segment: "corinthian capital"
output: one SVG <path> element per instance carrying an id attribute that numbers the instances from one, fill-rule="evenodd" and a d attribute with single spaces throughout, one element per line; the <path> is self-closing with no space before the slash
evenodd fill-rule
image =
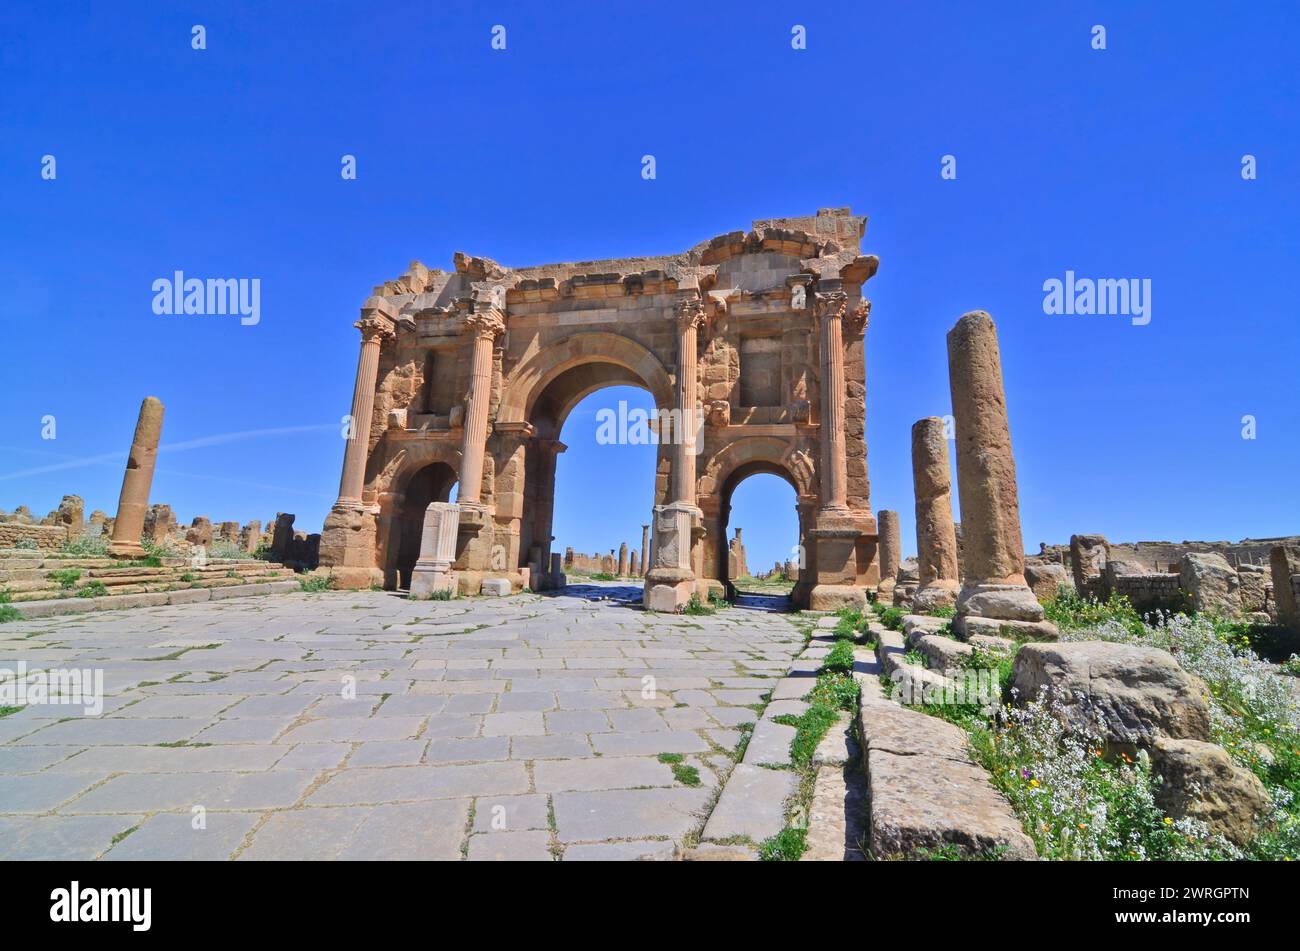
<path id="1" fill-rule="evenodd" d="M 376 313 L 372 313 L 364 316 L 353 325 L 361 331 L 363 343 L 374 341 L 382 344 L 395 336 L 394 322 L 386 317 Z"/>
<path id="2" fill-rule="evenodd" d="M 676 301 L 674 307 L 673 317 L 679 333 L 693 327 L 697 329 L 703 326 L 706 320 L 706 313 L 703 301 L 697 297 Z"/>
<path id="3" fill-rule="evenodd" d="M 476 337 L 494 338 L 504 332 L 505 326 L 505 318 L 502 312 L 494 308 L 481 308 L 465 317 L 465 331 Z"/>
<path id="4" fill-rule="evenodd" d="M 814 293 L 814 305 L 816 318 L 820 320 L 830 318 L 842 318 L 846 315 L 848 295 L 843 291 L 833 291 L 822 293 Z"/>
<path id="5" fill-rule="evenodd" d="M 871 302 L 865 298 L 861 298 L 857 306 L 852 313 L 844 318 L 844 332 L 846 336 L 852 338 L 864 333 L 868 325 L 871 308 Z"/>

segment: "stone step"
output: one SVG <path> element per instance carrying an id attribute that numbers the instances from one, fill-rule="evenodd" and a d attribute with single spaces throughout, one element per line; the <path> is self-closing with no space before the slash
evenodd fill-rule
<path id="1" fill-rule="evenodd" d="M 859 709 L 859 726 L 864 748 L 863 763 L 869 790 L 869 848 L 876 859 L 941 857 L 952 849 L 968 858 L 994 857 L 1007 860 L 1026 860 L 1038 857 L 1034 847 L 1005 798 L 992 786 L 985 771 L 970 760 L 966 732 L 951 723 L 889 702 L 865 700 Z"/>
<path id="2" fill-rule="evenodd" d="M 181 576 L 187 572 L 176 571 L 169 574 L 145 576 L 122 576 L 110 578 L 82 578 L 70 590 L 46 579 L 40 582 L 13 586 L 9 589 L 14 603 L 80 597 L 79 592 L 87 588 L 91 582 L 98 581 L 114 594 L 138 594 L 179 590 L 190 588 L 217 588 L 281 580 L 292 576 L 290 571 L 277 567 L 269 567 L 253 572 L 243 572 L 232 578 L 226 574 L 194 572 L 194 580 L 182 580 Z"/>
<path id="3" fill-rule="evenodd" d="M 126 594 L 92 598 L 62 598 L 13 604 L 15 608 L 27 618 L 86 613 L 108 610 L 181 604 L 238 597 L 290 593 L 301 590 L 299 582 L 291 579 L 211 588 L 188 588 L 167 592 Z"/>

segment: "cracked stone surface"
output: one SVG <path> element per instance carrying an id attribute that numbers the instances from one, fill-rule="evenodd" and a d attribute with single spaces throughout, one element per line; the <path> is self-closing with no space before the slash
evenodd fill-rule
<path id="1" fill-rule="evenodd" d="M 782 615 L 734 610 L 692 617 L 649 614 L 622 603 L 638 591 L 613 585 L 584 585 L 557 594 L 415 603 L 385 592 L 295 594 L 19 621 L 0 627 L 0 668 L 102 669 L 105 697 L 101 716 L 63 705 L 28 706 L 0 719 L 0 859 L 462 859 L 595 860 L 662 859 L 701 834 L 742 734 L 736 727 L 760 720 L 753 708 L 784 674 L 803 645 L 797 628 Z M 685 786 L 657 756 L 673 752 L 699 771 L 699 786 Z"/>

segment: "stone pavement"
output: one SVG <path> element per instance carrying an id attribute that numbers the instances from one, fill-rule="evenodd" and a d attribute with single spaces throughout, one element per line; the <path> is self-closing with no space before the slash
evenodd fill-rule
<path id="1" fill-rule="evenodd" d="M 757 722 L 764 696 L 803 644 L 787 616 L 735 610 L 702 617 L 649 614 L 620 601 L 639 598 L 639 589 L 587 584 L 558 595 L 415 602 L 384 592 L 298 594 L 15 622 L 0 627 L 0 668 L 102 668 L 106 698 L 102 716 L 84 717 L 79 706 L 26 707 L 0 719 L 0 859 L 625 859 L 666 855 L 702 831 L 745 724 Z M 699 771 L 700 785 L 686 786 L 658 756 L 676 752 Z"/>

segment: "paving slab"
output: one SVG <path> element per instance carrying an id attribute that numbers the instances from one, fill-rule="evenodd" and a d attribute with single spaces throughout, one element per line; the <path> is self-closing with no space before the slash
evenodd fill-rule
<path id="1" fill-rule="evenodd" d="M 764 697 L 781 683 L 803 695 L 807 678 L 776 679 L 805 647 L 803 637 L 786 616 L 732 610 L 702 619 L 643 613 L 634 587 L 594 584 L 549 597 L 532 594 L 416 603 L 386 592 L 287 593 L 273 598 L 239 598 L 16 621 L 6 627 L 0 655 L 14 662 L 91 665 L 104 670 L 106 699 L 102 716 L 68 716 L 68 709 L 26 708 L 0 720 L 0 858 L 278 859 L 505 858 L 582 861 L 672 857 L 683 838 L 701 832 L 730 761 L 716 751 L 735 747 Z M 701 787 L 679 784 L 659 753 L 680 754 L 701 773 Z M 208 828 L 191 827 L 200 805 Z"/>

